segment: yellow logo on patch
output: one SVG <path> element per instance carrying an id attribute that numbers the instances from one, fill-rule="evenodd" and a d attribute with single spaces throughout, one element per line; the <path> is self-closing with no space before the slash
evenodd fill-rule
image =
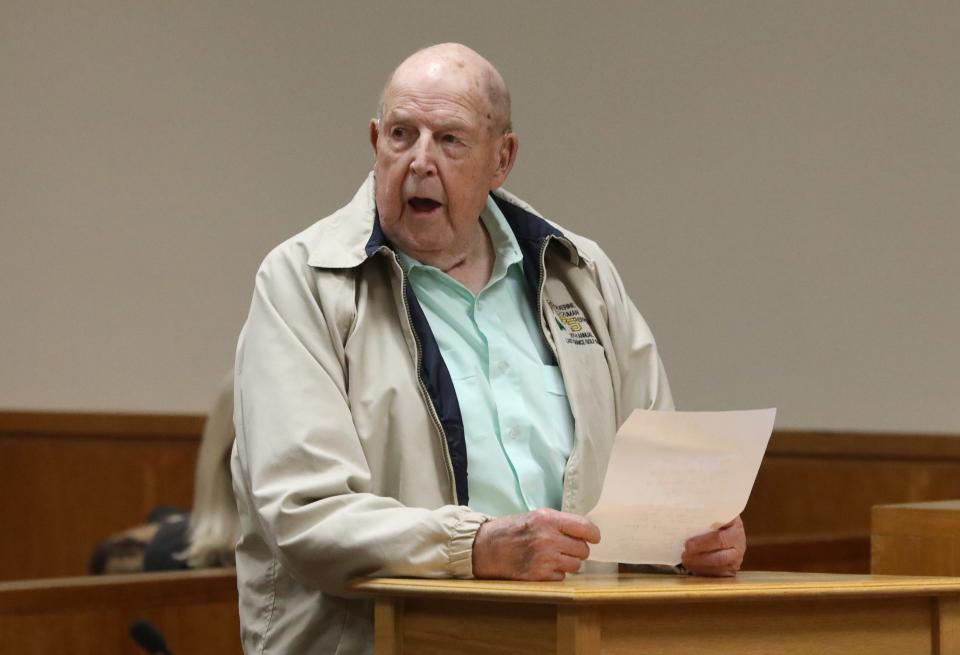
<path id="1" fill-rule="evenodd" d="M 558 306 L 550 303 L 552 309 L 560 325 L 561 330 L 566 330 L 568 327 L 572 333 L 580 332 L 584 329 L 581 321 L 582 315 L 577 308 L 570 303 L 568 305 Z"/>
<path id="2" fill-rule="evenodd" d="M 583 328 L 581 323 L 575 317 L 558 315 L 557 317 L 561 324 L 567 327 L 573 332 L 580 332 Z"/>
<path id="3" fill-rule="evenodd" d="M 554 314 L 555 320 L 560 331 L 563 335 L 563 342 L 575 346 L 587 346 L 599 344 L 597 339 L 584 312 L 573 302 L 569 302 L 557 305 L 550 301 L 549 305 Z"/>

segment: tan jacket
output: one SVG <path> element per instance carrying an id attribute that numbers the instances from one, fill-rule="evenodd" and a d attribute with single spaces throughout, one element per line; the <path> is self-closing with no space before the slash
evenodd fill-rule
<path id="1" fill-rule="evenodd" d="M 472 540 L 485 517 L 465 507 L 467 474 L 462 422 L 450 377 L 396 257 L 378 227 L 371 174 L 348 205 L 275 248 L 258 271 L 251 309 L 239 340 L 236 363 L 236 440 L 231 467 L 243 531 L 236 552 L 243 643 L 246 653 L 372 653 L 372 602 L 342 596 L 349 579 L 363 576 L 472 577 Z M 543 332 L 560 365 L 575 422 L 575 442 L 565 472 L 562 510 L 583 514 L 592 508 L 598 498 L 616 429 L 635 407 L 672 409 L 672 399 L 652 335 L 626 293 L 613 265 L 595 243 L 555 227 L 509 193 L 498 189 L 493 195 L 517 236 L 525 256 L 524 269 Z"/>

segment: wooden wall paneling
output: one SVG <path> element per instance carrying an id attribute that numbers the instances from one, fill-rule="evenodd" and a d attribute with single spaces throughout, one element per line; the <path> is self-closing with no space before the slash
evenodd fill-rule
<path id="1" fill-rule="evenodd" d="M 94 545 L 109 535 L 142 522 L 150 509 L 161 504 L 189 509 L 192 502 L 194 469 L 203 418 L 192 416 L 149 416 L 0 413 L 0 521 L 6 536 L 0 540 L 0 580 L 85 575 Z"/>
<path id="2" fill-rule="evenodd" d="M 879 504 L 960 498 L 960 437 L 949 435 L 841 434 L 781 431 L 773 435 L 743 517 L 748 536 L 748 550 L 744 565 L 747 569 L 847 572 L 869 572 L 870 515 L 872 506 Z"/>
<path id="3" fill-rule="evenodd" d="M 819 535 L 754 536 L 748 532 L 748 548 L 743 569 L 758 571 L 783 571 L 825 573 L 869 573 L 870 539 L 860 535 L 825 534 Z"/>
<path id="4" fill-rule="evenodd" d="M 12 538 L 0 539 L 0 580 L 85 574 L 93 546 L 108 535 L 141 522 L 150 508 L 162 504 L 188 508 L 192 500 L 194 464 L 203 422 L 202 416 L 0 412 L 0 524 Z M 744 515 L 749 541 L 745 567 L 756 570 L 863 572 L 869 571 L 870 512 L 872 505 L 960 498 L 960 437 L 948 435 L 897 435 L 778 431 L 773 435 Z"/>

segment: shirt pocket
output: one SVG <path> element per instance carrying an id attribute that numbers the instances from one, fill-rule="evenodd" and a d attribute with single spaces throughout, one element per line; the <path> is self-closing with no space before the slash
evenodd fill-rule
<path id="1" fill-rule="evenodd" d="M 464 429 L 468 439 L 478 437 L 495 431 L 494 424 L 496 410 L 484 376 L 474 369 L 450 375 L 455 389 Z"/>

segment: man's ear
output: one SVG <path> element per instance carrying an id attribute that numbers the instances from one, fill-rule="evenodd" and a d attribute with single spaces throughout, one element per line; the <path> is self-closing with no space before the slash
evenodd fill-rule
<path id="1" fill-rule="evenodd" d="M 498 146 L 497 157 L 497 165 L 492 180 L 492 188 L 498 188 L 504 184 L 516 160 L 519 146 L 517 135 L 513 132 L 508 132 L 502 136 Z"/>
<path id="2" fill-rule="evenodd" d="M 378 148 L 379 127 L 379 123 L 377 119 L 371 119 L 369 130 L 369 139 L 375 155 L 376 155 Z"/>

